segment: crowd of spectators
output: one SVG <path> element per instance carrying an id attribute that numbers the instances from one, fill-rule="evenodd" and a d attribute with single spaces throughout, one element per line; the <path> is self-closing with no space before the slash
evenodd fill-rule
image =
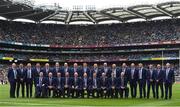
<path id="1" fill-rule="evenodd" d="M 103 44 L 112 45 L 122 44 L 133 43 L 142 43 L 159 41 L 176 40 L 180 40 L 180 20 L 178 19 L 167 19 L 169 20 L 153 21 L 142 22 L 128 23 L 117 24 L 105 25 L 81 25 L 83 26 L 77 25 L 66 25 L 46 24 L 42 24 L 22 23 L 18 22 L 0 21 L 0 40 L 2 41 L 13 42 L 30 43 L 41 44 L 45 44 L 72 45 L 105 45 Z"/>

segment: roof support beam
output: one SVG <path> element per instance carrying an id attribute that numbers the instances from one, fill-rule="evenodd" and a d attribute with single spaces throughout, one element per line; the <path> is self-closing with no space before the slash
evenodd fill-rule
<path id="1" fill-rule="evenodd" d="M 136 14 L 135 15 L 147 20 L 148 19 L 145 15 L 138 12 L 134 10 L 128 8 L 126 9 L 129 13 L 130 11 L 132 14 Z"/>
<path id="2" fill-rule="evenodd" d="M 160 8 L 161 7 L 155 6 L 153 6 L 151 7 L 159 11 L 164 14 L 169 15 L 167 16 L 173 17 L 173 15 L 165 10 Z"/>
<path id="3" fill-rule="evenodd" d="M 68 11 L 68 16 L 66 20 L 65 21 L 66 24 L 70 24 L 69 23 L 72 17 L 73 13 L 71 10 L 69 13 Z"/>
<path id="4" fill-rule="evenodd" d="M 100 10 L 100 14 L 102 14 L 103 15 L 111 18 L 119 21 L 124 22 L 124 20 L 119 17 L 115 16 L 105 12 L 101 11 Z"/>
<path id="5" fill-rule="evenodd" d="M 83 12 L 84 15 L 94 23 L 97 23 L 95 19 L 91 16 L 87 13 L 89 12 Z"/>
<path id="6" fill-rule="evenodd" d="M 125 11 L 139 17 L 144 19 L 148 19 L 146 17 L 137 13 L 127 9 L 122 9 Z"/>
<path id="7" fill-rule="evenodd" d="M 45 20 L 54 16 L 60 12 L 56 11 L 55 12 L 51 14 L 46 17 L 45 17 L 38 22 L 41 22 Z"/>

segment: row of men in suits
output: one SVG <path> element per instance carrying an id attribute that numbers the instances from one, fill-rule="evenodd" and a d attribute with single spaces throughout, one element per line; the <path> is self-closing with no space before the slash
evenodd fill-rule
<path id="1" fill-rule="evenodd" d="M 21 85 L 22 87 L 22 97 L 24 97 L 24 87 L 26 84 L 26 91 L 27 97 L 32 97 L 32 92 L 33 82 L 36 88 L 36 78 L 40 77 L 39 73 L 43 74 L 44 79 L 45 78 L 49 78 L 49 72 L 53 77 L 57 78 L 59 76 L 56 74 L 60 73 L 62 78 L 65 78 L 67 73 L 70 78 L 74 78 L 74 74 L 77 73 L 78 78 L 82 79 L 84 76 L 84 74 L 86 74 L 88 79 L 93 79 L 94 72 L 99 80 L 104 74 L 107 79 L 113 78 L 117 78 L 121 77 L 121 73 L 123 72 L 125 77 L 127 81 L 130 85 L 131 95 L 132 98 L 135 98 L 137 95 L 137 85 L 139 85 L 140 97 L 140 98 L 145 97 L 149 98 L 150 93 L 150 89 L 152 86 L 153 97 L 159 98 L 159 86 L 161 90 L 161 98 L 164 98 L 164 86 L 165 88 L 165 99 L 170 98 L 171 98 L 172 94 L 172 85 L 174 82 L 174 70 L 171 68 L 169 63 L 167 63 L 165 68 L 164 71 L 158 63 L 156 70 L 150 63 L 148 70 L 144 68 L 142 63 L 139 63 L 138 67 L 135 67 L 135 65 L 133 62 L 129 68 L 127 66 L 124 62 L 121 68 L 116 67 L 116 64 L 112 64 L 112 66 L 110 69 L 107 65 L 107 63 L 104 63 L 102 68 L 99 68 L 97 64 L 94 64 L 92 68 L 87 67 L 87 63 L 83 63 L 83 68 L 79 68 L 76 62 L 71 69 L 66 62 L 63 67 L 60 67 L 59 63 L 56 63 L 54 68 L 50 68 L 48 63 L 46 63 L 44 68 L 41 68 L 40 64 L 38 63 L 37 63 L 35 68 L 32 68 L 30 63 L 28 63 L 26 68 L 23 67 L 23 64 L 20 64 L 18 69 L 15 63 L 13 63 L 11 68 L 9 69 L 8 76 L 11 87 L 10 90 L 10 97 L 15 97 L 15 93 L 16 85 L 17 83 L 17 97 L 19 97 L 19 89 Z M 147 86 L 147 94 L 146 91 L 146 84 Z"/>
<path id="2" fill-rule="evenodd" d="M 43 74 L 43 72 L 40 72 L 40 76 L 36 78 L 35 87 L 36 85 L 36 97 L 50 97 L 51 95 L 51 93 L 53 93 L 52 97 L 64 97 L 62 98 L 68 97 L 77 98 L 82 97 L 83 99 L 86 92 L 88 99 L 91 95 L 94 98 L 104 97 L 113 98 L 118 98 L 118 96 L 119 94 L 122 99 L 124 92 L 124 97 L 128 98 L 128 92 L 129 90 L 127 86 L 127 78 L 124 77 L 124 72 L 122 72 L 120 77 L 116 78 L 112 77 L 113 78 L 106 78 L 106 77 L 105 73 L 102 73 L 102 77 L 101 78 L 97 78 L 97 74 L 95 73 L 93 73 L 93 77 L 92 78 L 88 78 L 87 73 L 84 73 L 83 78 L 78 77 L 78 73 L 76 72 L 74 73 L 74 77 L 70 77 L 68 72 L 65 73 L 65 77 L 62 77 L 60 72 L 57 73 L 57 77 L 53 77 L 51 71 L 48 76 L 49 77 L 44 77 Z"/>

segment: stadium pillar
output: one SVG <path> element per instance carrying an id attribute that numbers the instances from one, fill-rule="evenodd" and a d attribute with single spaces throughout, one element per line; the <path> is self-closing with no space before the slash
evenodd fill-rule
<path id="1" fill-rule="evenodd" d="M 163 49 L 161 53 L 161 58 L 162 58 L 161 62 L 162 66 L 161 64 L 163 70 L 164 68 L 164 61 L 163 56 L 164 58 L 164 54 Z"/>

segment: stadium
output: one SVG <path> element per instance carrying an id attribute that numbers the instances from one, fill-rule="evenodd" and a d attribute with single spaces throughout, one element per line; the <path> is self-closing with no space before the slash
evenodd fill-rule
<path id="1" fill-rule="evenodd" d="M 80 106 L 84 107 L 109 106 L 180 106 L 180 15 L 180 0 L 142 0 L 141 2 L 137 0 L 127 2 L 122 0 L 116 0 L 112 1 L 108 0 L 73 0 L 75 1 L 61 0 L 0 0 L 0 106 Z M 162 71 L 162 77 L 159 76 Z M 64 78 L 61 80 L 58 78 Z M 59 81 L 64 83 L 58 83 Z"/>

